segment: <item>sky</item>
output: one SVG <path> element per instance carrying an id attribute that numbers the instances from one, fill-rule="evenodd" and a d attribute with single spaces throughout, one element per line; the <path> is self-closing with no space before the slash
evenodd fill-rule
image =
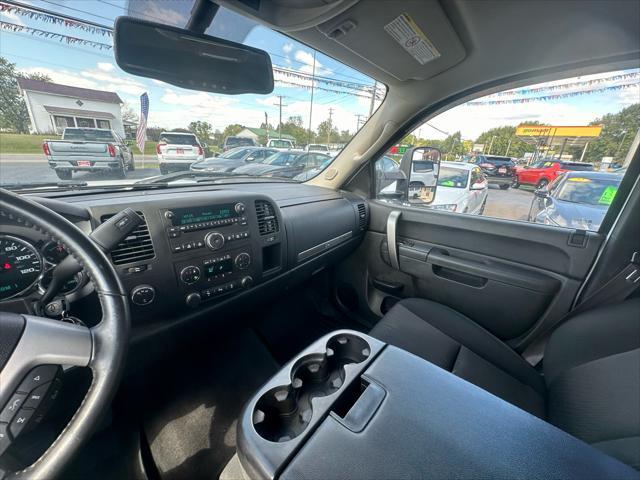
<path id="1" fill-rule="evenodd" d="M 2 30 L 0 34 L 0 54 L 16 64 L 19 71 L 46 73 L 56 83 L 116 92 L 134 111 L 139 112 L 139 95 L 147 91 L 150 99 L 149 126 L 169 128 L 186 127 L 191 121 L 200 120 L 210 122 L 215 129 L 223 130 L 229 124 L 237 123 L 256 128 L 264 121 L 266 111 L 271 125 L 278 124 L 278 96 L 283 95 L 283 121 L 292 116 L 301 116 L 305 127 L 309 124 L 311 94 L 308 80 L 287 78 L 275 73 L 276 87 L 271 95 L 219 95 L 183 89 L 155 80 L 131 76 L 117 67 L 112 50 L 101 50 L 87 46 L 68 45 L 57 40 L 33 36 L 27 33 Z M 527 104 L 458 106 L 438 116 L 415 131 L 422 138 L 440 139 L 460 130 L 464 139 L 473 139 L 489 128 L 505 125 L 515 125 L 527 119 L 555 125 L 585 125 L 601 115 L 615 112 L 640 100 L 640 91 L 636 82 L 635 88 Z M 22 0 L 28 4 L 112 27 L 114 18 L 127 13 L 154 21 L 183 26 L 192 4 L 190 0 Z M 313 71 L 313 49 L 222 9 L 207 33 L 238 41 L 248 45 L 264 49 L 270 54 L 273 65 L 309 74 Z M 329 118 L 329 108 L 333 110 L 332 123 L 339 129 L 354 132 L 358 124 L 357 115 L 366 117 L 370 110 L 370 99 L 318 89 L 335 87 L 318 82 L 314 95 L 311 125 L 315 131 L 319 123 Z M 111 44 L 110 37 L 52 24 L 13 13 L 0 13 L 0 21 L 41 29 L 103 43 Z M 315 74 L 339 81 L 373 85 L 374 80 L 318 52 L 316 56 Z M 581 81 L 614 75 L 610 74 L 581 77 Z M 587 87 L 576 87 L 561 92 L 580 91 Z M 277 80 L 293 81 L 297 86 L 281 83 Z M 378 85 L 379 92 L 383 94 L 384 86 Z M 521 93 L 520 97 L 535 96 Z M 563 84 L 570 80 L 550 84 Z"/>

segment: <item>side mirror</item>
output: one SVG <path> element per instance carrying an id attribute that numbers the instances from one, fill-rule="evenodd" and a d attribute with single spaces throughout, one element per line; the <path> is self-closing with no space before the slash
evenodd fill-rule
<path id="1" fill-rule="evenodd" d="M 203 149 L 207 149 L 208 148 L 208 144 L 206 143 L 202 143 L 201 145 Z"/>
<path id="2" fill-rule="evenodd" d="M 256 157 L 255 155 L 251 155 L 246 158 L 247 163 L 248 162 L 252 162 L 255 161 Z"/>
<path id="3" fill-rule="evenodd" d="M 549 197 L 549 193 L 546 187 L 544 188 L 540 188 L 535 190 L 534 193 L 535 196 L 541 198 L 547 198 Z"/>
<path id="4" fill-rule="evenodd" d="M 470 188 L 470 190 L 481 190 L 485 189 L 487 185 L 486 182 L 477 182 L 473 184 L 472 184 Z"/>
<path id="5" fill-rule="evenodd" d="M 400 163 L 400 168 L 408 179 L 407 192 L 406 198 L 410 204 L 421 205 L 430 205 L 435 199 L 441 159 L 441 151 L 437 148 L 425 146 L 426 147 L 415 147 L 407 150 L 404 155 Z"/>

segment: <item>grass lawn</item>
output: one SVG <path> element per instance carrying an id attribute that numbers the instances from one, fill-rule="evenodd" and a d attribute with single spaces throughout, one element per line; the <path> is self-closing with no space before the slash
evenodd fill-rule
<path id="1" fill-rule="evenodd" d="M 42 153 L 42 144 L 45 139 L 54 140 L 59 140 L 60 136 L 54 134 L 44 135 L 33 135 L 5 133 L 0 133 L 0 153 L 5 154 L 11 153 L 20 154 L 38 154 Z M 150 160 L 156 161 L 155 153 L 156 142 L 147 141 L 145 145 L 145 155 Z M 141 154 L 136 145 L 131 148 L 137 161 Z"/>

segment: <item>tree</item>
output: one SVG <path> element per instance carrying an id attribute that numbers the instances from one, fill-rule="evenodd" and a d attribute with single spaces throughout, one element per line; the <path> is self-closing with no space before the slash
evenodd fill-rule
<path id="1" fill-rule="evenodd" d="M 13 130 L 19 133 L 28 133 L 29 129 L 29 118 L 27 108 L 18 86 L 18 77 L 22 76 L 30 79 L 49 82 L 52 80 L 46 75 L 38 72 L 30 74 L 21 75 L 16 71 L 15 64 L 10 62 L 3 57 L 0 57 L 0 128 L 9 129 Z"/>
<path id="2" fill-rule="evenodd" d="M 523 157 L 524 153 L 533 151 L 535 147 L 528 144 L 515 135 L 516 127 L 512 126 L 503 126 L 490 129 L 484 132 L 476 139 L 475 143 L 480 144 L 484 144 L 484 154 L 507 155 L 511 157 Z M 519 125 L 525 124 L 530 125 L 541 125 L 536 121 L 530 122 L 523 122 Z"/>
<path id="3" fill-rule="evenodd" d="M 213 129 L 212 125 L 208 122 L 204 121 L 193 121 L 188 126 L 188 130 L 196 135 L 201 142 L 211 143 L 213 134 Z"/>
<path id="4" fill-rule="evenodd" d="M 191 133 L 188 129 L 182 128 L 175 128 L 170 130 L 172 131 L 170 132 L 183 133 Z"/>
<path id="5" fill-rule="evenodd" d="M 139 116 L 135 112 L 133 108 L 126 102 L 124 102 L 121 107 L 121 113 L 123 122 L 124 121 L 133 123 L 137 125 L 139 121 Z"/>
<path id="6" fill-rule="evenodd" d="M 233 124 L 226 126 L 223 132 L 223 138 L 225 138 L 229 136 L 234 136 L 244 129 L 243 125 L 237 124 Z"/>
<path id="7" fill-rule="evenodd" d="M 603 125 L 602 132 L 598 138 L 590 142 L 583 160 L 589 162 L 601 163 L 603 157 L 614 157 L 615 160 L 622 160 L 625 158 L 638 129 L 640 128 L 640 103 L 636 103 L 614 114 L 608 114 L 591 122 L 591 125 Z M 574 157 L 580 158 L 583 149 L 579 149 L 579 152 L 574 153 Z"/>
<path id="8" fill-rule="evenodd" d="M 338 129 L 334 126 L 332 126 L 330 120 L 325 120 L 319 124 L 317 133 L 316 138 L 316 142 L 321 143 L 336 143 L 339 138 L 339 134 Z"/>

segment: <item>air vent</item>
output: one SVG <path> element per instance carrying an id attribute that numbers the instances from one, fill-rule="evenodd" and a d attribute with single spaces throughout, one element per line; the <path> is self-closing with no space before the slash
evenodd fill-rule
<path id="1" fill-rule="evenodd" d="M 260 235 L 267 235 L 275 233 L 279 231 L 278 220 L 276 215 L 275 208 L 272 204 L 266 201 L 258 200 L 255 204 L 259 230 Z"/>
<path id="2" fill-rule="evenodd" d="M 141 212 L 136 212 L 145 220 L 140 225 L 112 250 L 111 255 L 112 260 L 115 265 L 119 265 L 132 263 L 153 258 L 155 255 L 154 249 L 146 220 Z M 101 219 L 102 223 L 114 215 L 104 215 Z"/>
<path id="3" fill-rule="evenodd" d="M 364 203 L 359 203 L 357 206 L 358 211 L 359 223 L 359 229 L 361 230 L 365 230 L 367 225 L 367 222 L 366 207 Z"/>

